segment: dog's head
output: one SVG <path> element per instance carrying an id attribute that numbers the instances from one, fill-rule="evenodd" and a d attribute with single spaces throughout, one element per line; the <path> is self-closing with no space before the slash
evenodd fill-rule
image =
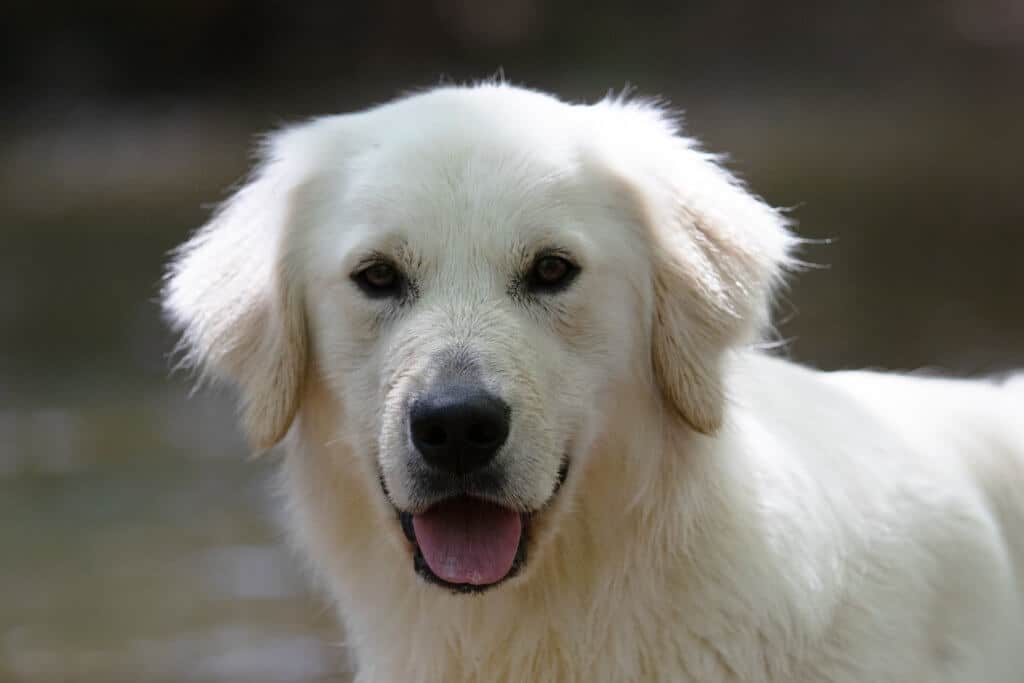
<path id="1" fill-rule="evenodd" d="M 192 363 L 241 385 L 244 427 L 255 444 L 268 448 L 283 437 L 302 408 L 304 382 L 314 375 L 339 405 L 336 436 L 369 461 L 364 484 L 386 499 L 396 514 L 376 522 L 405 532 L 417 572 L 455 590 L 482 590 L 517 574 L 531 548 L 531 522 L 547 509 L 604 431 L 630 429 L 617 396 L 646 395 L 700 432 L 714 435 L 724 416 L 721 363 L 730 350 L 754 338 L 767 317 L 769 297 L 792 244 L 781 219 L 690 143 L 658 108 L 613 100 L 581 107 L 501 84 L 468 88 L 442 88 L 369 111 L 314 121 L 270 137 L 263 163 L 251 180 L 176 254 L 166 286 L 165 305 Z"/>

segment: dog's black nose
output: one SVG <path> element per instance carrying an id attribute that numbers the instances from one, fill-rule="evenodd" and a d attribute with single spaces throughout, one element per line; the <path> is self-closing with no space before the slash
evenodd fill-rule
<path id="1" fill-rule="evenodd" d="M 506 440 L 509 431 L 510 409 L 505 402 L 478 386 L 462 384 L 447 384 L 430 391 L 415 401 L 410 410 L 410 429 L 413 445 L 431 466 L 455 474 L 464 474 L 482 467 L 492 460 Z"/>

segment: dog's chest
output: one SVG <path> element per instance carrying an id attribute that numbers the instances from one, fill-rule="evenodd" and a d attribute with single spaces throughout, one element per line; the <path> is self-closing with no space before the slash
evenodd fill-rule
<path id="1" fill-rule="evenodd" d="M 401 632 L 396 623 L 390 631 L 392 638 L 378 640 L 358 656 L 362 666 L 356 683 L 377 683 L 400 680 L 412 683 L 487 682 L 620 683 L 624 681 L 662 681 L 676 683 L 727 683 L 737 681 L 793 681 L 782 674 L 788 667 L 766 655 L 765 642 L 756 635 L 716 639 L 693 632 L 671 617 L 675 609 L 649 610 L 645 618 L 639 609 L 617 613 L 592 606 L 589 610 L 572 605 L 552 619 L 550 611 L 544 618 L 521 614 L 512 620 L 499 611 L 492 618 L 469 618 L 463 627 L 449 623 L 431 628 L 418 619 L 410 623 L 425 626 L 421 632 L 405 632 L 405 642 L 395 642 L 393 634 Z"/>

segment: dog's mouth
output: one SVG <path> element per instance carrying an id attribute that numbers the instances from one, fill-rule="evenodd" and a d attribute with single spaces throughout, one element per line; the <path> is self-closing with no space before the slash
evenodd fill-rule
<path id="1" fill-rule="evenodd" d="M 529 515 L 480 499 L 467 496 L 458 496 L 438 503 L 419 514 L 399 513 L 403 531 L 415 548 L 414 565 L 417 572 L 428 580 L 459 592 L 477 592 L 494 586 L 515 575 L 525 563 L 529 525 Z"/>
<path id="2" fill-rule="evenodd" d="M 535 512 L 523 512 L 471 495 L 458 495 L 438 502 L 419 513 L 397 511 L 402 530 L 414 549 L 414 569 L 423 579 L 458 593 L 478 593 L 494 587 L 517 575 L 526 564 L 531 520 Z M 560 489 L 568 474 L 568 460 L 560 467 L 559 476 L 549 502 Z"/>

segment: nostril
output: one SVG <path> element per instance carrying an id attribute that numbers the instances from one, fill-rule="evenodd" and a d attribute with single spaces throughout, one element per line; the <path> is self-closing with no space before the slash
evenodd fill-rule
<path id="1" fill-rule="evenodd" d="M 467 441 L 478 446 L 485 446 L 490 445 L 499 440 L 501 431 L 497 423 L 489 421 L 476 421 L 469 425 L 466 434 Z"/>
<path id="2" fill-rule="evenodd" d="M 447 432 L 443 424 L 439 422 L 426 421 L 422 421 L 413 425 L 413 435 L 416 442 L 425 446 L 434 447 L 444 446 L 447 441 Z"/>

